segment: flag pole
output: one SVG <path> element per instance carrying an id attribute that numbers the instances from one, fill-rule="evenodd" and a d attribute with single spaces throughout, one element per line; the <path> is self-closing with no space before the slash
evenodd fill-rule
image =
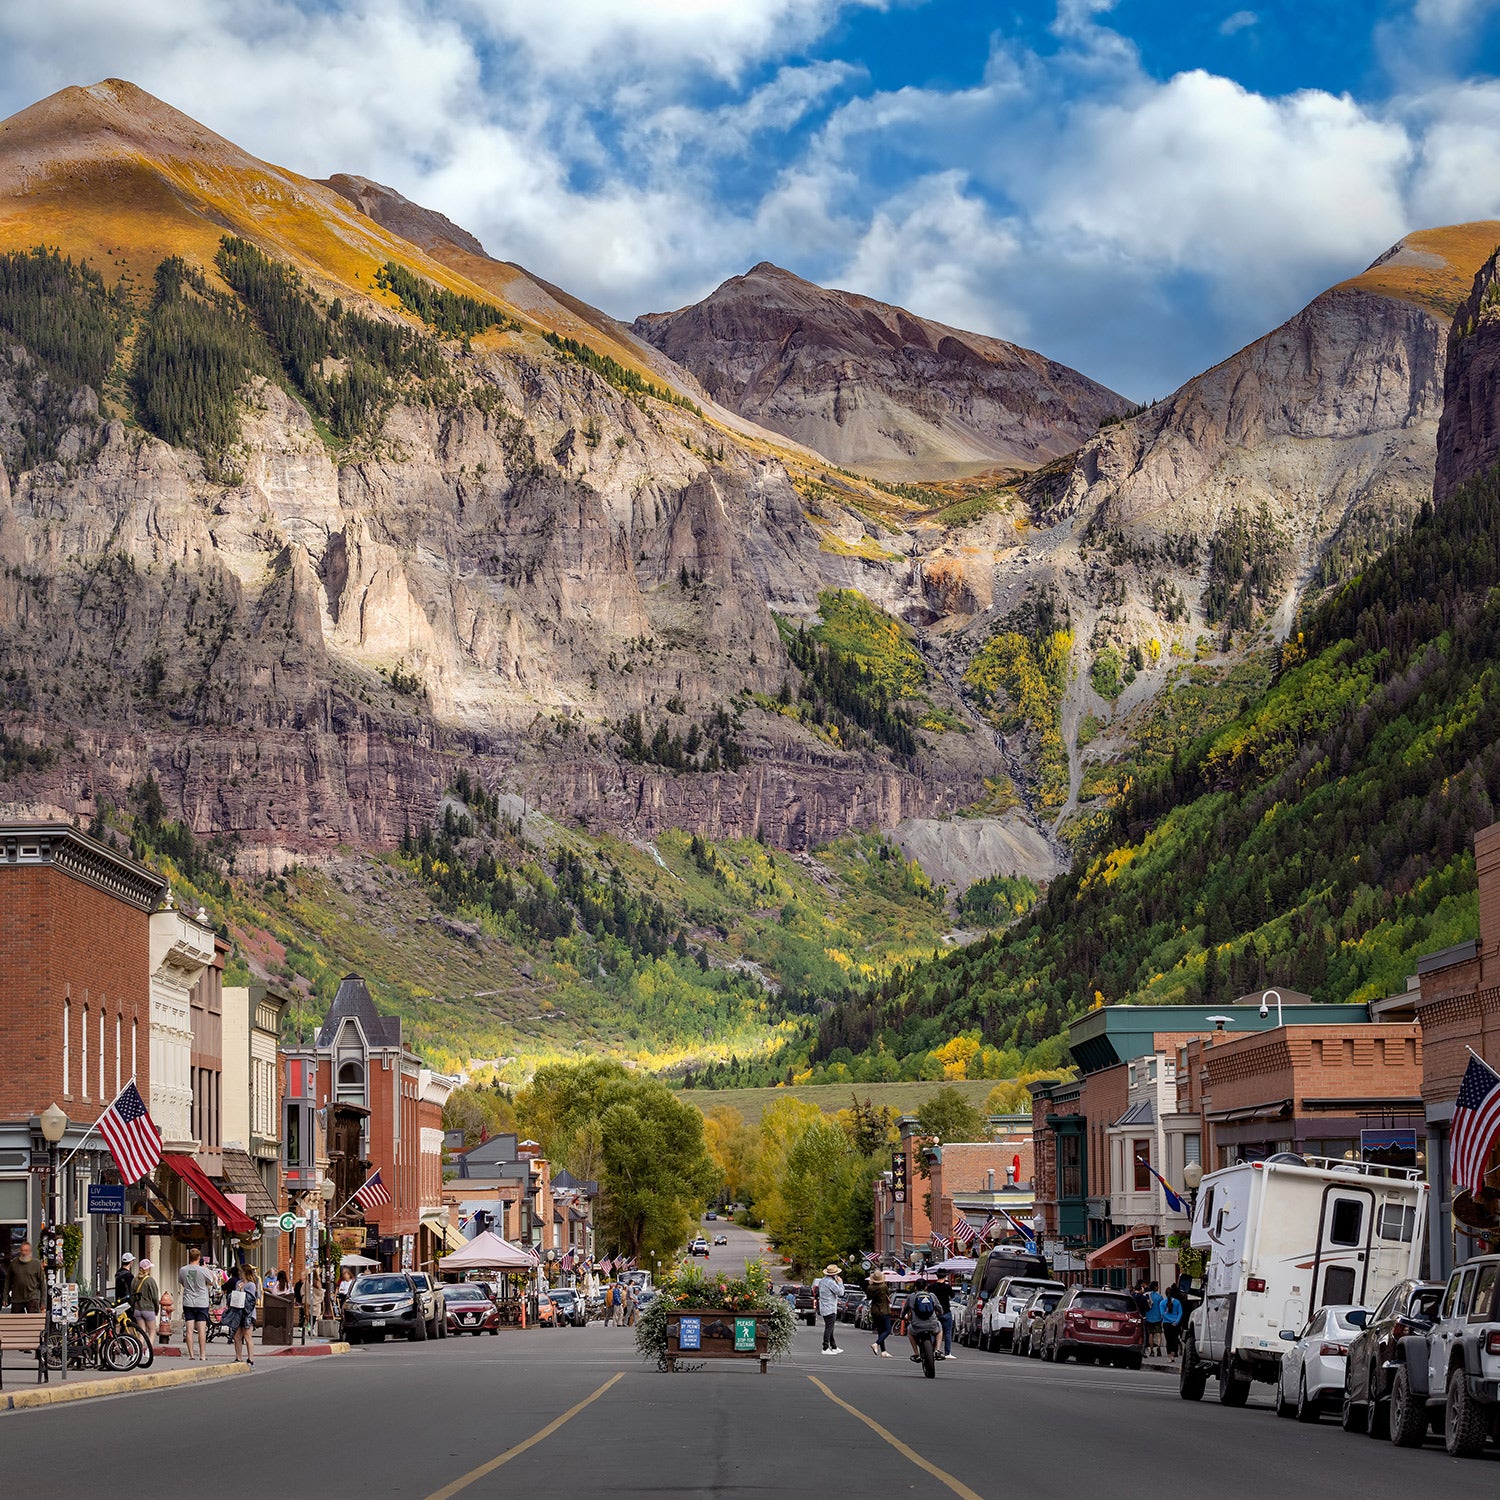
<path id="1" fill-rule="evenodd" d="M 1500 1077 L 1500 1073 L 1484 1058 L 1470 1046 L 1465 1044 L 1466 1050 L 1471 1056 L 1496 1077 Z"/>
<path id="2" fill-rule="evenodd" d="M 380 1173 L 378 1168 L 361 1186 L 355 1193 L 350 1195 L 339 1208 L 330 1216 L 328 1222 L 331 1227 L 339 1215 L 357 1198 L 359 1193 Z"/>

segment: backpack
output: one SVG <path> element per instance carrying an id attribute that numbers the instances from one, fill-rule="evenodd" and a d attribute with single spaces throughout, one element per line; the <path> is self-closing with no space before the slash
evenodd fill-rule
<path id="1" fill-rule="evenodd" d="M 921 1319 L 933 1318 L 937 1315 L 936 1300 L 931 1293 L 924 1291 L 914 1295 L 911 1304 L 911 1310 L 914 1316 Z"/>

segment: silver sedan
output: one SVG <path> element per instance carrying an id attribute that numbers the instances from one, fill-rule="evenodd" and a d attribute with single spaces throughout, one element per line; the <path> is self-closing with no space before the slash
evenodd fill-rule
<path id="1" fill-rule="evenodd" d="M 1317 1423 L 1323 1410 L 1342 1403 L 1348 1347 L 1369 1317 L 1368 1308 L 1346 1305 L 1328 1305 L 1317 1311 L 1302 1331 L 1282 1330 L 1280 1336 L 1289 1345 L 1282 1354 L 1276 1401 L 1276 1415 Z"/>

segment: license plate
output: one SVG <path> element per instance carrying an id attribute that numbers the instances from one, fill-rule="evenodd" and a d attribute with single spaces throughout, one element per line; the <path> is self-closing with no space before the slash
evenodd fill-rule
<path id="1" fill-rule="evenodd" d="M 380 1328 L 386 1326 L 386 1319 L 372 1319 L 370 1326 Z"/>
<path id="2" fill-rule="evenodd" d="M 1103 1331 L 1118 1331 L 1120 1325 L 1118 1322 L 1110 1320 L 1101 1320 L 1096 1326 Z"/>
<path id="3" fill-rule="evenodd" d="M 474 1324 L 479 1322 L 479 1315 L 469 1314 L 471 1315 L 466 1315 L 464 1321 L 468 1324 Z"/>

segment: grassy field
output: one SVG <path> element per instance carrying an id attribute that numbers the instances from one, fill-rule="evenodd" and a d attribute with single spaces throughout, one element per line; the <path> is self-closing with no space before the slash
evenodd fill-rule
<path id="1" fill-rule="evenodd" d="M 791 1096 L 815 1104 L 827 1114 L 850 1105 L 852 1094 L 878 1105 L 890 1105 L 900 1113 L 910 1113 L 942 1087 L 956 1087 L 977 1108 L 982 1109 L 987 1096 L 995 1086 L 995 1080 L 962 1080 L 949 1084 L 935 1081 L 815 1084 L 739 1089 L 693 1089 L 681 1091 L 680 1096 L 706 1113 L 722 1103 L 739 1110 L 749 1124 L 757 1125 L 765 1110 L 780 1097 Z"/>

